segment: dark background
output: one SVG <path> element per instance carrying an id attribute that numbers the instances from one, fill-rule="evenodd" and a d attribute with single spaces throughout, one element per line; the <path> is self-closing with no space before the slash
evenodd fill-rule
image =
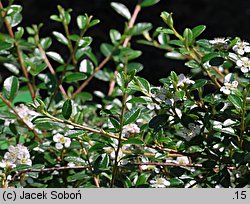
<path id="1" fill-rule="evenodd" d="M 155 28 L 164 24 L 159 16 L 162 11 L 174 12 L 174 19 L 177 30 L 182 32 L 184 28 L 189 27 L 191 28 L 197 25 L 204 24 L 207 28 L 202 37 L 210 39 L 214 37 L 231 36 L 238 36 L 245 40 L 250 40 L 250 0 L 239 0 L 235 1 L 221 0 L 161 0 L 156 6 L 143 9 L 138 18 L 137 22 L 152 22 Z M 111 28 L 115 28 L 121 31 L 123 30 L 125 19 L 117 14 L 110 6 L 111 1 L 105 0 L 17 0 L 16 3 L 23 5 L 23 21 L 22 25 L 25 26 L 38 23 L 43 22 L 44 26 L 42 30 L 42 36 L 49 36 L 53 30 L 61 30 L 61 25 L 49 19 L 50 15 L 57 13 L 57 5 L 59 4 L 66 8 L 72 8 L 73 22 L 76 15 L 87 13 L 101 20 L 100 24 L 88 32 L 88 35 L 92 36 L 94 40 L 93 44 L 94 50 L 101 61 L 102 57 L 99 52 L 99 47 L 102 42 L 109 42 L 109 37 L 108 33 Z M 138 61 L 143 63 L 145 68 L 140 75 L 147 78 L 151 83 L 158 84 L 158 79 L 166 76 L 172 69 L 178 72 L 188 73 L 188 69 L 184 67 L 183 62 L 168 60 L 163 57 L 164 52 L 148 46 L 134 44 L 133 48 L 143 50 L 143 54 Z M 129 8 L 132 13 L 137 0 L 125 0 L 119 1 L 115 1 L 123 3 Z M 71 32 L 76 31 L 76 26 L 74 22 Z M 58 45 L 53 43 L 53 50 L 56 50 Z"/>

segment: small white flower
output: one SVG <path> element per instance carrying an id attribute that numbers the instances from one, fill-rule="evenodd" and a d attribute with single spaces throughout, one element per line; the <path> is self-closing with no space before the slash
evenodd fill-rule
<path id="1" fill-rule="evenodd" d="M 180 164 L 189 164 L 190 163 L 188 157 L 186 156 L 180 156 L 182 157 L 177 157 L 176 161 Z"/>
<path id="2" fill-rule="evenodd" d="M 159 178 L 155 178 L 155 179 L 150 181 L 151 187 L 158 188 L 162 188 L 170 186 L 170 182 L 164 178 L 157 177 Z"/>
<path id="3" fill-rule="evenodd" d="M 235 89 L 237 88 L 238 84 L 238 82 L 236 80 L 232 81 L 231 80 L 232 76 L 231 72 L 229 75 L 228 73 L 225 77 L 224 82 L 224 87 L 223 85 L 220 89 L 220 91 L 227 95 L 231 94 L 234 90 Z"/>
<path id="4" fill-rule="evenodd" d="M 234 45 L 232 49 L 238 54 L 240 55 L 244 55 L 245 53 L 249 53 L 250 51 L 250 47 L 248 42 L 240 41 L 241 42 L 237 42 L 236 45 Z"/>
<path id="5" fill-rule="evenodd" d="M 56 142 L 55 147 L 58 149 L 63 149 L 63 147 L 67 148 L 69 147 L 71 143 L 71 139 L 67 137 L 65 137 L 59 133 L 57 133 L 57 134 L 53 136 L 53 141 Z"/>
<path id="6" fill-rule="evenodd" d="M 240 68 L 243 73 L 245 73 L 249 72 L 250 68 L 250 59 L 247 57 L 243 57 L 239 59 L 236 61 L 236 64 L 239 69 Z"/>
<path id="7" fill-rule="evenodd" d="M 134 123 L 130 123 L 132 124 L 125 125 L 123 128 L 122 133 L 124 137 L 129 137 L 131 135 L 138 133 L 140 133 L 140 128 Z"/>
<path id="8" fill-rule="evenodd" d="M 216 38 L 212 39 L 214 40 L 209 40 L 209 43 L 213 45 L 222 45 L 226 44 L 229 40 L 223 37 L 220 37 Z"/>
<path id="9" fill-rule="evenodd" d="M 15 108 L 16 112 L 18 113 L 19 117 L 23 119 L 26 124 L 31 128 L 35 127 L 33 126 L 35 125 L 31 122 L 35 117 L 40 115 L 40 114 L 34 111 L 29 109 L 26 105 L 22 104 L 21 104 Z"/>
<path id="10" fill-rule="evenodd" d="M 75 163 L 71 162 L 70 162 L 66 165 L 70 167 L 75 167 L 76 166 Z"/>
<path id="11" fill-rule="evenodd" d="M 182 87 L 186 85 L 184 84 L 192 84 L 196 83 L 192 80 L 191 80 L 183 74 L 181 74 L 177 77 L 180 78 L 178 80 L 177 87 Z"/>

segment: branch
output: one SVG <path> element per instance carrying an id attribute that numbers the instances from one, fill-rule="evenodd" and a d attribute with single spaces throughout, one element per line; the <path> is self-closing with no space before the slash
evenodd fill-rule
<path id="1" fill-rule="evenodd" d="M 15 41 L 14 45 L 15 45 L 18 57 L 18 60 L 20 64 L 21 68 L 25 78 L 28 79 L 29 79 L 28 72 L 24 65 L 23 57 L 22 56 L 22 52 L 17 41 L 16 43 Z M 4 19 L 5 24 L 9 34 L 11 37 L 11 38 L 15 40 L 14 34 L 12 28 L 9 23 L 7 19 L 6 17 L 5 19 L 5 12 L 2 10 L 1 13 L 1 15 Z M 28 87 L 33 100 L 35 99 L 35 92 L 33 88 L 31 83 L 29 82 L 27 82 Z M 2 9 L 3 9 L 3 6 L 1 0 L 0 1 L 0 9 Z"/>

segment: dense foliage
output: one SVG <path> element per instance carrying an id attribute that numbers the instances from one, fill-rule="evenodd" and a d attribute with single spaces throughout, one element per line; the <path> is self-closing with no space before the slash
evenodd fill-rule
<path id="1" fill-rule="evenodd" d="M 125 5 L 115 2 L 110 3 L 115 11 L 127 20 L 122 32 L 112 28 L 109 33 L 110 42 L 101 43 L 100 50 L 103 56 L 97 56 L 91 48 L 92 38 L 88 34 L 88 29 L 94 29 L 99 20 L 86 14 L 80 15 L 75 19 L 71 19 L 71 10 L 58 6 L 58 13 L 51 16 L 51 20 L 58 22 L 65 32 L 53 31 L 51 36 L 40 36 L 41 24 L 24 28 L 18 26 L 22 20 L 22 7 L 9 0 L 9 5 L 3 5 L 0 0 L 1 21 L 0 48 L 0 67 L 8 70 L 13 74 L 3 79 L 0 98 L 0 187 L 7 187 L 167 187 L 249 187 L 250 175 L 250 106 L 249 101 L 250 44 L 238 38 L 217 38 L 213 40 L 201 39 L 200 36 L 205 29 L 204 24 L 191 29 L 187 28 L 181 33 L 175 28 L 172 13 L 162 12 L 161 17 L 167 26 L 154 29 L 150 22 L 136 22 L 137 15 L 146 7 L 155 5 L 160 0 L 143 0 L 138 2 L 132 14 Z M 190 71 L 190 77 L 173 71 L 160 79 L 162 86 L 156 87 L 138 75 L 144 66 L 136 61 L 144 52 L 133 48 L 132 39 L 135 35 L 139 43 L 166 51 L 166 57 L 176 60 L 182 60 Z M 98 90 L 89 93 L 85 89 L 93 79 L 106 82 L 109 88 L 106 94 Z M 60 50 L 53 50 L 51 44 L 56 41 L 61 43 L 63 48 L 69 50 L 65 57 Z M 70 24 L 78 24 L 79 30 L 70 31 Z"/>

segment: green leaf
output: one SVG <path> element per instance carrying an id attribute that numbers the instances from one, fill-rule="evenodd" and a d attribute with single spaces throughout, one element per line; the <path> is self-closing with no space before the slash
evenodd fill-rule
<path id="1" fill-rule="evenodd" d="M 191 29 L 187 28 L 183 31 L 185 32 L 183 34 L 184 38 L 186 47 L 188 47 L 192 44 L 193 40 L 193 34 Z"/>
<path id="2" fill-rule="evenodd" d="M 165 54 L 165 58 L 166 57 L 170 59 L 181 60 L 185 60 L 186 58 L 181 54 L 178 52 L 174 51 L 172 52 L 168 52 Z"/>
<path id="3" fill-rule="evenodd" d="M 135 78 L 136 82 L 136 83 L 140 88 L 143 92 L 150 93 L 150 83 L 145 79 L 141 77 L 137 77 Z"/>
<path id="4" fill-rule="evenodd" d="M 80 30 L 82 30 L 86 27 L 87 23 L 87 17 L 82 15 L 79 15 L 77 18 L 77 24 Z"/>
<path id="5" fill-rule="evenodd" d="M 212 66 L 219 66 L 223 64 L 225 60 L 221 57 L 215 57 L 213 58 L 209 61 L 209 64 Z"/>
<path id="6" fill-rule="evenodd" d="M 47 64 L 43 63 L 39 64 L 32 64 L 30 71 L 31 75 L 35 76 L 42 72 L 43 70 L 47 68 Z"/>
<path id="7" fill-rule="evenodd" d="M 196 38 L 203 33 L 203 32 L 206 28 L 206 26 L 204 25 L 198 25 L 200 26 L 196 26 L 196 27 L 192 29 L 193 37 L 194 38 Z"/>
<path id="8" fill-rule="evenodd" d="M 156 30 L 156 32 L 167 34 L 174 34 L 176 33 L 172 30 L 168 28 L 158 27 Z"/>
<path id="9" fill-rule="evenodd" d="M 131 98 L 131 99 L 127 101 L 127 103 L 138 104 L 146 104 L 149 102 L 145 99 L 140 97 L 135 97 Z"/>
<path id="10" fill-rule="evenodd" d="M 79 71 L 85 73 L 89 74 L 89 75 L 93 73 L 94 69 L 94 67 L 91 61 L 90 61 L 86 59 L 85 59 L 83 60 L 82 60 L 80 64 Z"/>
<path id="11" fill-rule="evenodd" d="M 76 73 L 70 73 L 65 76 L 64 81 L 64 82 L 68 83 L 75 82 L 82 80 L 84 80 L 88 77 L 83 73 L 78 72 Z"/>
<path id="12" fill-rule="evenodd" d="M 51 58 L 57 62 L 61 64 L 64 64 L 64 61 L 60 54 L 59 54 L 55 52 L 52 51 L 45 53 Z"/>
<path id="13" fill-rule="evenodd" d="M 238 109 L 242 110 L 243 108 L 243 102 L 241 98 L 235 95 L 232 94 L 228 96 L 228 100 Z"/>
<path id="14" fill-rule="evenodd" d="M 18 164 L 13 170 L 12 168 L 12 172 L 17 171 L 19 171 L 27 169 L 31 169 L 31 166 L 24 164 Z"/>
<path id="15" fill-rule="evenodd" d="M 126 6 L 124 4 L 116 2 L 112 2 L 111 5 L 112 8 L 119 14 L 129 20 L 130 20 L 131 16 L 130 12 Z"/>
<path id="16" fill-rule="evenodd" d="M 16 75 L 18 75 L 20 72 L 17 66 L 13 64 L 7 63 L 2 64 L 11 72 Z"/>
<path id="17" fill-rule="evenodd" d="M 20 40 L 22 37 L 24 33 L 24 29 L 22 27 L 18 27 L 16 32 L 15 33 L 15 38 L 16 40 Z"/>
<path id="18" fill-rule="evenodd" d="M 17 93 L 19 88 L 19 84 L 18 80 L 15 76 L 11 76 L 6 79 L 5 80 L 3 84 L 3 95 L 6 99 L 11 100 L 14 98 Z"/>
<path id="19" fill-rule="evenodd" d="M 100 71 L 96 72 L 94 76 L 96 76 L 94 77 L 102 81 L 108 81 L 106 82 L 110 81 L 111 77 L 110 73 L 109 73 L 105 70 L 98 70 Z"/>
<path id="20" fill-rule="evenodd" d="M 130 73 L 136 71 L 137 72 L 141 72 L 139 71 L 143 70 L 143 65 L 140 63 L 134 62 L 132 62 L 128 64 L 127 68 L 127 72 Z"/>
<path id="21" fill-rule="evenodd" d="M 108 118 L 110 119 L 110 121 L 116 130 L 119 130 L 120 129 L 120 125 L 119 121 L 112 117 Z"/>
<path id="22" fill-rule="evenodd" d="M 62 114 L 65 119 L 69 119 L 72 113 L 72 101 L 69 99 L 67 99 L 64 103 L 62 109 Z"/>
<path id="23" fill-rule="evenodd" d="M 152 29 L 152 24 L 150 23 L 138 23 L 132 27 L 129 31 L 128 33 L 131 35 L 140 35 L 144 32 L 148 31 Z"/>
<path id="24" fill-rule="evenodd" d="M 152 6 L 158 3 L 160 0 L 143 0 L 141 4 L 141 7 L 147 7 Z"/>
<path id="25" fill-rule="evenodd" d="M 220 54 L 216 52 L 211 52 L 207 54 L 202 57 L 202 62 L 204 63 L 211 60 L 212 59 L 218 57 L 220 57 Z"/>
<path id="26" fill-rule="evenodd" d="M 63 34 L 56 31 L 54 31 L 53 34 L 59 42 L 65 45 L 68 45 L 68 40 Z"/>
<path id="27" fill-rule="evenodd" d="M 52 43 L 52 39 L 49 37 L 45 37 L 47 38 L 42 38 L 40 43 L 43 49 L 46 50 L 50 47 Z"/>
<path id="28" fill-rule="evenodd" d="M 15 13 L 14 15 L 10 16 L 6 16 L 6 18 L 9 23 L 11 27 L 14 27 L 18 25 L 22 20 L 22 15 L 19 13 Z"/>
<path id="29" fill-rule="evenodd" d="M 121 39 L 121 35 L 119 31 L 114 29 L 111 29 L 109 34 L 110 36 L 111 41 L 113 44 L 117 44 L 117 42 Z"/>
<path id="30" fill-rule="evenodd" d="M 118 85 L 121 89 L 122 90 L 126 89 L 125 88 L 125 77 L 123 72 L 119 72 L 116 76 L 116 80 Z"/>
<path id="31" fill-rule="evenodd" d="M 84 37 L 81 39 L 80 40 L 78 46 L 81 48 L 87 47 L 88 46 L 92 43 L 93 39 L 91 37 L 87 36 L 85 37 Z"/>
<path id="32" fill-rule="evenodd" d="M 0 41 L 0 51 L 4 50 L 8 50 L 12 48 L 13 46 L 13 44 L 11 43 L 6 42 L 2 41 Z"/>
<path id="33" fill-rule="evenodd" d="M 76 164 L 85 165 L 86 165 L 85 159 L 84 161 L 82 158 L 73 156 L 68 156 L 63 159 L 68 162 L 72 162 Z"/>
<path id="34" fill-rule="evenodd" d="M 165 125 L 168 119 L 168 115 L 166 114 L 162 114 L 158 115 L 151 119 L 149 123 L 149 127 L 155 129 L 161 128 L 161 127 Z"/>
<path id="35" fill-rule="evenodd" d="M 188 67 L 195 69 L 200 68 L 200 65 L 198 64 L 199 63 L 194 60 L 191 60 L 187 62 L 184 64 Z"/>
<path id="36" fill-rule="evenodd" d="M 135 138 L 130 138 L 123 142 L 123 144 L 140 145 L 144 145 L 144 143 L 141 139 Z"/>
<path id="37" fill-rule="evenodd" d="M 124 125 L 126 125 L 132 123 L 136 121 L 140 115 L 141 111 L 141 109 L 136 109 L 138 110 L 127 111 L 124 116 Z"/>
<path id="38" fill-rule="evenodd" d="M 161 17 L 166 24 L 171 28 L 173 28 L 173 22 L 172 13 L 169 14 L 169 13 L 165 11 L 161 13 Z"/>
<path id="39" fill-rule="evenodd" d="M 143 185 L 149 183 L 147 181 L 150 175 L 151 174 L 142 173 L 141 174 L 138 178 L 136 182 L 136 186 L 138 186 Z"/>
<path id="40" fill-rule="evenodd" d="M 113 46 L 107 43 L 103 43 L 102 45 L 101 43 L 100 49 L 103 55 L 106 57 L 110 55 L 111 55 L 113 48 Z"/>
<path id="41" fill-rule="evenodd" d="M 195 82 L 196 83 L 192 85 L 190 89 L 190 90 L 194 90 L 202 87 L 206 84 L 207 84 L 207 80 L 203 79 L 198 79 L 200 80 L 196 80 Z"/>
<path id="42" fill-rule="evenodd" d="M 100 20 L 99 19 L 95 19 L 90 22 L 88 28 L 89 26 L 89 28 L 94 26 L 98 24 L 99 22 L 100 24 Z"/>
<path id="43" fill-rule="evenodd" d="M 62 22 L 62 19 L 57 15 L 52 15 L 51 14 L 50 19 L 55 21 L 58 22 Z"/>

